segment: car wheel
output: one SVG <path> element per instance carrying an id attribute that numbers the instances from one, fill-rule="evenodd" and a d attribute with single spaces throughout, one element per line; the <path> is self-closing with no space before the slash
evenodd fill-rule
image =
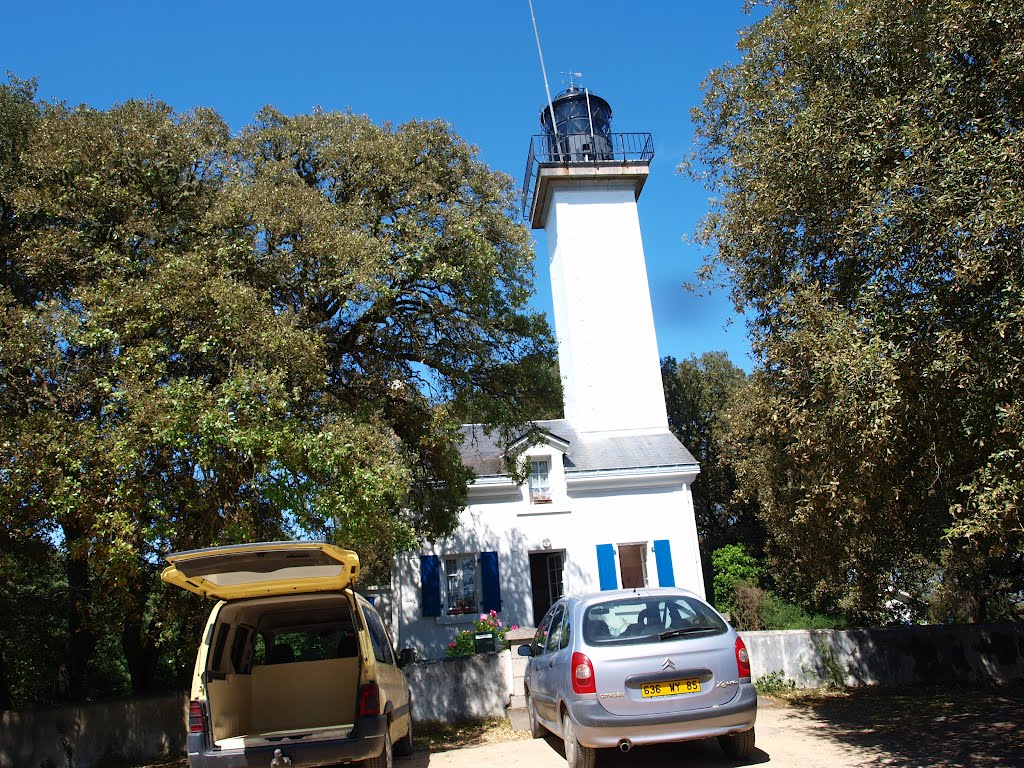
<path id="1" fill-rule="evenodd" d="M 546 729 L 539 721 L 536 714 L 534 705 L 531 698 L 527 694 L 527 708 L 529 723 L 531 737 L 535 739 L 544 737 L 546 733 Z"/>
<path id="2" fill-rule="evenodd" d="M 721 747 L 727 756 L 732 759 L 744 759 L 750 757 L 754 751 L 755 741 L 755 731 L 752 726 L 749 730 L 717 737 Z"/>
<path id="3" fill-rule="evenodd" d="M 412 754 L 414 750 L 413 739 L 413 720 L 411 710 L 408 720 L 408 730 L 407 734 L 396 742 L 393 749 L 395 754 L 401 756 L 408 756 Z"/>
<path id="4" fill-rule="evenodd" d="M 576 737 L 574 727 L 568 713 L 564 713 L 562 721 L 564 747 L 568 768 L 596 768 L 597 749 L 580 745 Z"/>
<path id="5" fill-rule="evenodd" d="M 393 768 L 393 750 L 390 732 L 390 726 L 385 731 L 385 739 L 384 746 L 381 753 L 376 757 L 366 761 L 363 764 L 364 768 Z"/>

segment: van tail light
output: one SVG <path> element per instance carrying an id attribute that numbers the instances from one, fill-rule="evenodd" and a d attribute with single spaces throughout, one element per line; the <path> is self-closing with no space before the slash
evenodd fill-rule
<path id="1" fill-rule="evenodd" d="M 748 652 L 741 637 L 737 637 L 735 648 L 735 652 L 738 670 L 738 676 L 741 681 L 750 682 L 751 676 L 751 670 Z"/>
<path id="2" fill-rule="evenodd" d="M 380 700 L 379 687 L 376 682 L 371 682 L 360 687 L 359 692 L 359 716 L 376 716 L 380 714 Z"/>
<path id="3" fill-rule="evenodd" d="M 205 720 L 202 702 L 198 700 L 190 700 L 189 705 L 188 723 L 190 733 L 203 733 L 205 730 Z"/>
<path id="4" fill-rule="evenodd" d="M 578 694 L 591 693 L 596 693 L 596 683 L 593 665 L 589 658 L 585 654 L 578 652 L 573 652 L 571 660 L 572 680 L 572 687 L 574 692 Z"/>

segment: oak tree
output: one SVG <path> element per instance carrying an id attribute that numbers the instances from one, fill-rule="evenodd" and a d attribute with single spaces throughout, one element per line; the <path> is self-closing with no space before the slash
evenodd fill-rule
<path id="1" fill-rule="evenodd" d="M 1024 490 L 1024 192 L 1020 170 L 1024 161 L 1024 6 L 1012 0 L 777 0 L 740 36 L 741 61 L 710 73 L 702 105 L 695 112 L 697 149 L 687 168 L 716 195 L 699 235 L 710 248 L 703 276 L 727 283 L 736 308 L 746 313 L 759 363 L 737 425 L 737 446 L 745 451 L 739 478 L 759 506 L 775 546 L 775 570 L 788 575 L 793 589 L 863 620 L 882 620 L 895 598 L 919 607 L 930 600 L 934 619 L 984 620 L 1016 615 L 1024 582 L 1022 500 Z"/>
<path id="2" fill-rule="evenodd" d="M 534 270 L 528 232 L 517 222 L 514 183 L 480 163 L 474 150 L 441 121 L 415 121 L 392 128 L 346 112 L 285 116 L 269 107 L 234 137 L 211 109 L 178 114 L 162 103 L 130 101 L 105 110 L 37 102 L 33 84 L 13 79 L 0 87 L 0 254 L 0 542 L 13 555 L 34 543 L 58 547 L 65 578 L 54 594 L 66 608 L 67 696 L 85 696 L 90 660 L 99 640 L 117 629 L 134 688 L 144 689 L 182 669 L 177 628 L 196 606 L 159 585 L 160 556 L 170 550 L 293 536 L 325 538 L 359 550 L 370 574 L 386 573 L 393 553 L 451 532 L 464 501 L 469 473 L 458 458 L 459 421 L 470 417 L 510 434 L 559 394 L 551 375 L 552 341 L 544 318 L 528 308 Z"/>

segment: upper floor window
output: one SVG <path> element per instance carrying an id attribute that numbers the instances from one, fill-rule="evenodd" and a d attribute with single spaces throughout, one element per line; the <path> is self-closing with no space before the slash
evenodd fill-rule
<path id="1" fill-rule="evenodd" d="M 551 503 L 550 476 L 550 462 L 546 459 L 533 459 L 531 462 L 531 470 L 529 479 L 530 503 Z"/>

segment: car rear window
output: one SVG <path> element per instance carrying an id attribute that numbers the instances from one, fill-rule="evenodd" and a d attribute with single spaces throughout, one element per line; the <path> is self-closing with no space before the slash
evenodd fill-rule
<path id="1" fill-rule="evenodd" d="M 699 599 L 681 595 L 653 597 L 638 595 L 590 605 L 583 614 L 583 637 L 588 645 L 609 645 L 643 643 L 718 635 L 727 631 L 727 625 L 717 614 Z"/>

